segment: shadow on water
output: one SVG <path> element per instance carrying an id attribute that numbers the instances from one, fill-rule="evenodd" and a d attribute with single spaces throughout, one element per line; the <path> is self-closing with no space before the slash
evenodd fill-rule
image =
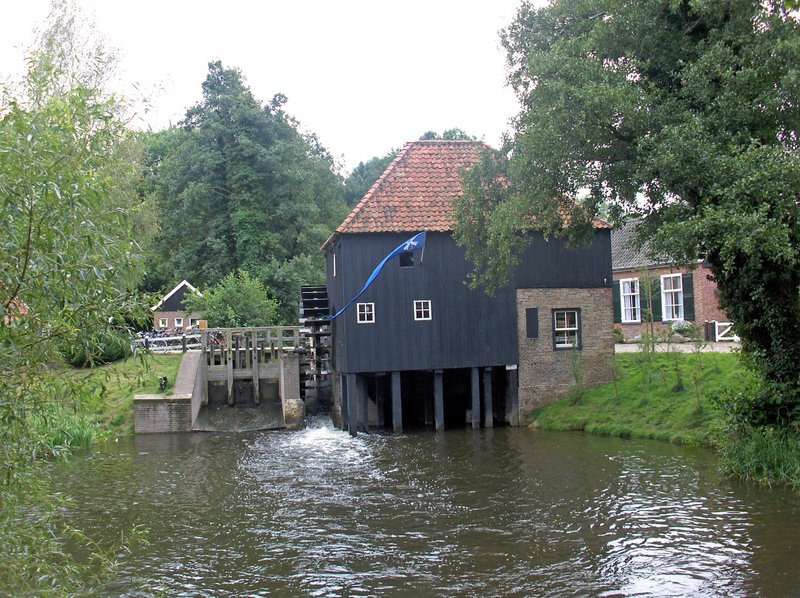
<path id="1" fill-rule="evenodd" d="M 137 523 L 149 527 L 151 544 L 122 557 L 120 575 L 103 590 L 103 594 L 148 596 L 162 593 L 201 596 L 250 595 L 298 596 L 393 595 L 533 596 L 616 595 L 789 595 L 800 588 L 793 571 L 800 560 L 800 498 L 789 492 L 756 490 L 718 478 L 712 455 L 706 451 L 643 441 L 629 441 L 524 429 L 454 430 L 443 433 L 350 436 L 317 419 L 300 432 L 151 435 L 119 440 L 56 470 L 57 488 L 78 498 L 67 519 L 101 538 L 115 538 L 121 529 Z"/>

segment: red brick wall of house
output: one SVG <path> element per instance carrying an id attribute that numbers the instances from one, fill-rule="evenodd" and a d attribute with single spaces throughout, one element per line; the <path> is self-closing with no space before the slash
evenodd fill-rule
<path id="1" fill-rule="evenodd" d="M 615 271 L 612 278 L 616 281 L 629 278 L 637 278 L 641 279 L 646 275 L 652 278 L 667 274 L 674 274 L 691 272 L 693 276 L 693 284 L 695 315 L 693 322 L 702 327 L 705 321 L 729 321 L 724 311 L 719 307 L 716 282 L 708 279 L 711 275 L 711 270 L 702 264 L 693 270 L 681 269 L 670 267 L 655 267 L 644 270 L 630 271 Z M 646 324 L 619 324 L 626 339 L 634 338 L 646 331 Z M 662 323 L 658 313 L 654 324 L 656 334 L 667 330 L 669 323 Z"/>
<path id="2" fill-rule="evenodd" d="M 175 323 L 175 318 L 183 318 L 183 323 L 182 330 L 186 330 L 189 326 L 189 321 L 193 318 L 200 319 L 200 314 L 197 312 L 173 312 L 155 311 L 153 315 L 153 327 L 156 329 L 162 328 L 159 325 L 159 320 L 163 318 L 167 318 L 167 324 L 166 329 L 172 329 L 176 328 Z"/>

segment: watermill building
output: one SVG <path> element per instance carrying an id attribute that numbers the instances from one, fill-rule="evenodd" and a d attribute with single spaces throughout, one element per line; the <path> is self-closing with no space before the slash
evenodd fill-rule
<path id="1" fill-rule="evenodd" d="M 454 222 L 453 199 L 463 195 L 460 174 L 478 161 L 485 144 L 468 141 L 417 141 L 408 144 L 323 246 L 327 261 L 327 286 L 331 313 L 335 313 L 357 295 L 379 262 L 412 235 L 426 231 L 424 249 L 411 248 L 391 258 L 373 284 L 331 325 L 334 419 L 352 431 L 383 425 L 400 431 L 409 426 L 430 425 L 434 427 L 516 425 L 535 407 L 566 395 L 578 383 L 592 385 L 610 381 L 613 352 L 612 325 L 612 276 L 610 226 L 597 221 L 592 244 L 586 248 L 568 249 L 560 239 L 546 240 L 536 232 L 509 282 L 490 296 L 465 284 L 472 266 L 452 237 Z"/>

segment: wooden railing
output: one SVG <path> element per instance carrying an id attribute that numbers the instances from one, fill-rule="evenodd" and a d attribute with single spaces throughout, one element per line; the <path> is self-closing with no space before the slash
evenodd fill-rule
<path id="1" fill-rule="evenodd" d="M 275 360 L 279 357 L 281 353 L 291 351 L 300 346 L 300 327 L 261 327 L 257 328 L 220 328 L 201 330 L 201 349 L 207 356 L 207 362 L 209 366 L 220 365 L 227 365 L 230 360 L 234 369 L 251 369 L 254 363 L 264 363 Z"/>

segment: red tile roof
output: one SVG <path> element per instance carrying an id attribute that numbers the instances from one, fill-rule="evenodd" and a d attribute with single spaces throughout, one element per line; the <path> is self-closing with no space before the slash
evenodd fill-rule
<path id="1" fill-rule="evenodd" d="M 400 153 L 338 228 L 336 233 L 380 232 L 451 231 L 455 225 L 452 199 L 463 195 L 460 178 L 460 171 L 473 165 L 479 161 L 481 151 L 488 148 L 484 143 L 468 141 L 414 141 L 406 144 Z"/>
<path id="2" fill-rule="evenodd" d="M 408 143 L 322 247 L 327 247 L 339 233 L 414 232 L 424 231 L 443 232 L 453 230 L 455 224 L 453 199 L 463 195 L 460 176 L 461 172 L 479 162 L 481 152 L 490 147 L 482 142 L 426 140 Z M 606 223 L 597 220 L 595 226 L 599 228 L 611 227 Z"/>

